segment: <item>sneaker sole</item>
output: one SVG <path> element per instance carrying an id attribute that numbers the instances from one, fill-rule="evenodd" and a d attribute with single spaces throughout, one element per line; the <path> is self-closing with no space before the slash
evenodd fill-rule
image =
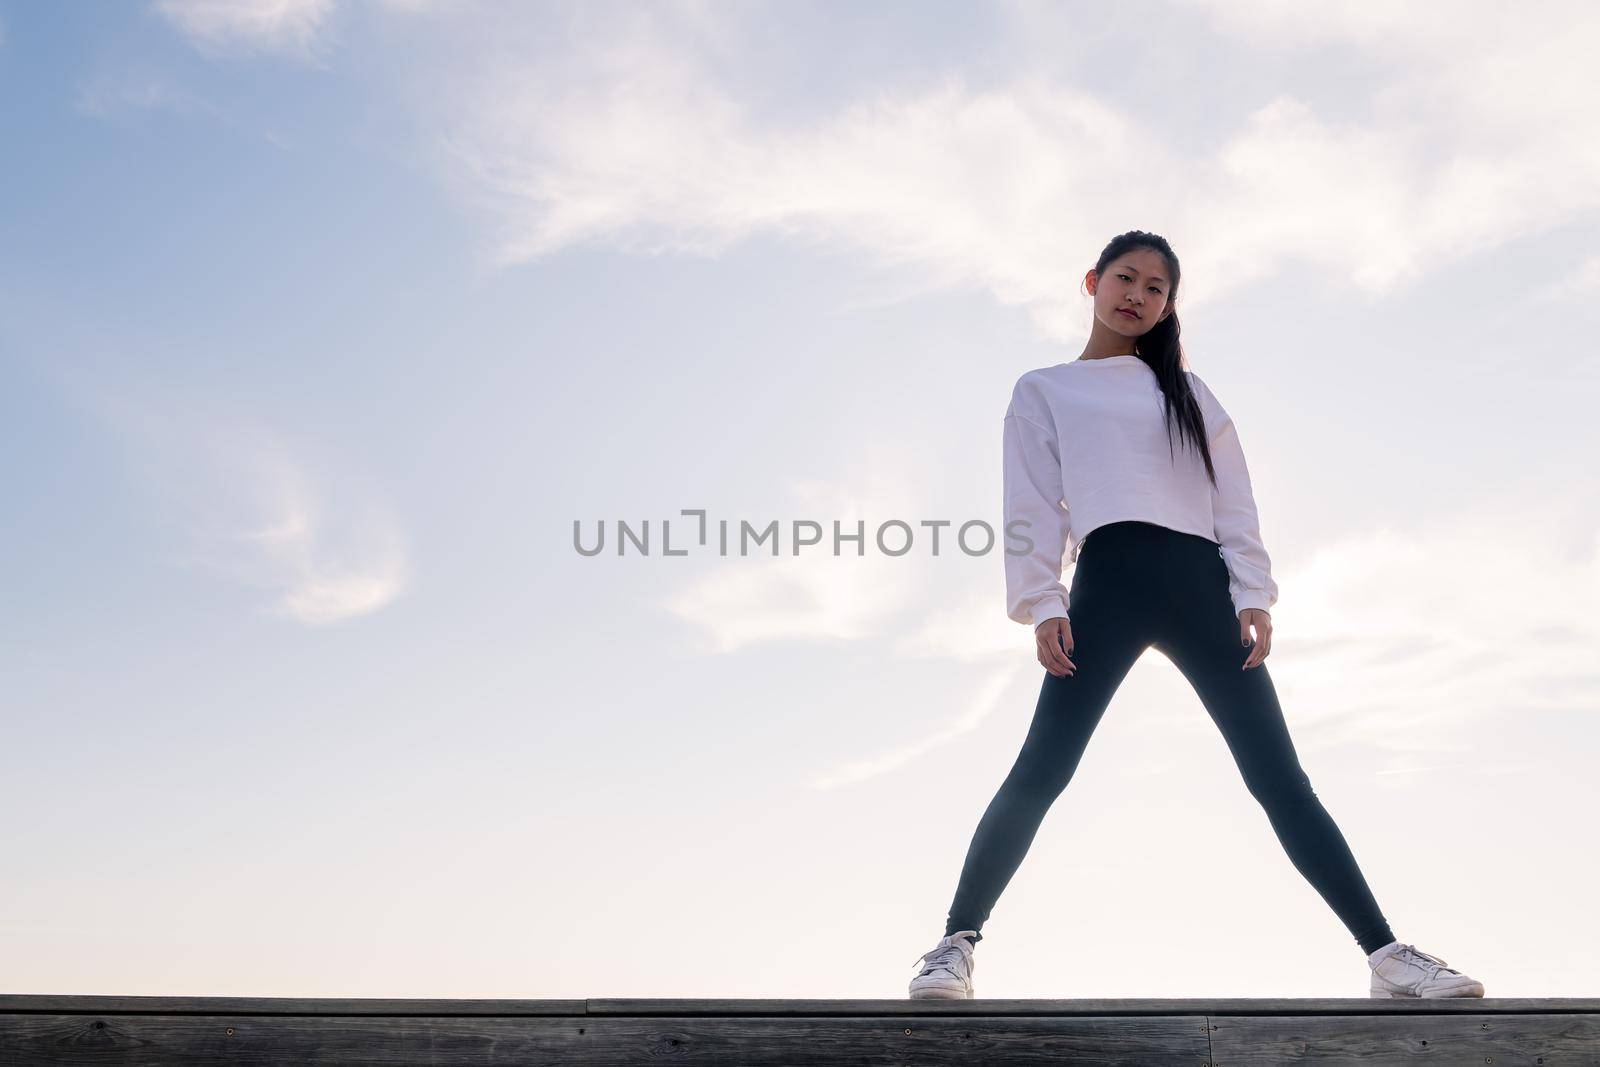
<path id="1" fill-rule="evenodd" d="M 1429 996 L 1421 996 L 1375 989 L 1369 991 L 1370 998 L 1389 999 L 1438 999 L 1461 998 L 1480 998 L 1484 996 L 1484 988 L 1481 983 L 1475 983 L 1471 985 L 1460 987 L 1457 991 L 1442 992 Z"/>
<path id="2" fill-rule="evenodd" d="M 970 993 L 957 988 L 928 986 L 910 990 L 910 999 L 971 999 Z"/>

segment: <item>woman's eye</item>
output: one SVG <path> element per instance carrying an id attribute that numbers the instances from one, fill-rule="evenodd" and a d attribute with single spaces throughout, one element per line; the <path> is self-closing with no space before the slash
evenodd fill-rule
<path id="1" fill-rule="evenodd" d="M 1150 287 L 1150 291 L 1158 295 L 1162 292 L 1156 287 Z"/>

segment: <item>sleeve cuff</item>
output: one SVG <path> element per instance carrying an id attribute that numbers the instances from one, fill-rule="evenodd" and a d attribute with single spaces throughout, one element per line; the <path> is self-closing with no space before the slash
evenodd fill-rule
<path id="1" fill-rule="evenodd" d="M 1265 592 L 1252 590 L 1246 590 L 1241 592 L 1234 597 L 1234 604 L 1236 617 L 1242 614 L 1246 609 L 1256 609 L 1266 612 L 1270 615 L 1271 600 Z"/>
<path id="2" fill-rule="evenodd" d="M 1067 618 L 1068 614 L 1066 606 L 1061 597 L 1053 595 L 1042 600 L 1034 606 L 1032 613 L 1033 626 L 1036 630 L 1039 625 L 1053 618 Z"/>

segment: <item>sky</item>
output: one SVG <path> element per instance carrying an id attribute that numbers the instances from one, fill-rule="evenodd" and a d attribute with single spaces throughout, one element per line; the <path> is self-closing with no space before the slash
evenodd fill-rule
<path id="1" fill-rule="evenodd" d="M 1593 5 L 1169 0 L 1141 6 L 1023 3 L 499 3 L 464 0 L 178 0 L 53 4 L 0 0 L 0 701 L 6 876 L 0 883 L 0 992 L 50 994 L 494 998 L 685 997 L 900 998 L 943 926 L 973 829 L 1016 757 L 1045 677 L 1029 629 L 1006 618 L 1000 551 L 959 552 L 949 538 L 965 522 L 1000 524 L 1002 416 L 1019 375 L 1080 356 L 1093 318 L 1082 278 L 1111 236 L 1135 228 L 1163 234 L 1178 252 L 1184 354 L 1236 421 L 1279 591 L 1268 664 L 1302 762 L 1400 939 L 1447 959 L 1499 997 L 1600 996 L 1600 863 L 1589 841 L 1600 795 L 1600 500 L 1594 472 L 1600 324 L 1600 12 Z M 1130 673 L 984 929 L 975 975 L 979 997 L 1366 997 L 1365 954 L 1284 854 L 1193 689 L 1154 649 Z M 738 550 L 739 525 L 866 528 L 864 552 Z M 898 519 L 920 534 L 902 556 L 879 550 L 872 531 Z M 647 551 L 616 552 L 619 521 L 651 533 Z M 952 523 L 937 554 L 920 523 Z"/>

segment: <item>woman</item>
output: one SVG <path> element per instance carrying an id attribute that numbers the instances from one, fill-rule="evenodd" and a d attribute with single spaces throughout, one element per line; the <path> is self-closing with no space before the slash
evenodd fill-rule
<path id="1" fill-rule="evenodd" d="M 1008 617 L 1034 627 L 1038 657 L 1047 673 L 1021 753 L 976 828 L 941 941 L 917 962 L 926 964 L 910 985 L 912 998 L 971 998 L 974 948 L 989 912 L 1019 866 L 1049 806 L 1065 787 L 1115 690 L 1140 655 L 1152 645 L 1173 662 L 1199 694 L 1291 860 L 1349 929 L 1369 961 L 1371 997 L 1482 997 L 1483 986 L 1438 958 L 1396 941 L 1344 839 L 1301 768 L 1264 661 L 1271 651 L 1271 608 L 1277 597 L 1240 441 L 1229 415 L 1199 376 L 1183 368 L 1176 303 L 1180 266 L 1165 238 L 1134 230 L 1113 239 L 1084 278 L 1095 305 L 1093 329 L 1080 359 L 1021 375 L 1004 420 L 1005 566 Z M 1061 583 L 1063 557 L 1075 563 L 1070 590 Z"/>

